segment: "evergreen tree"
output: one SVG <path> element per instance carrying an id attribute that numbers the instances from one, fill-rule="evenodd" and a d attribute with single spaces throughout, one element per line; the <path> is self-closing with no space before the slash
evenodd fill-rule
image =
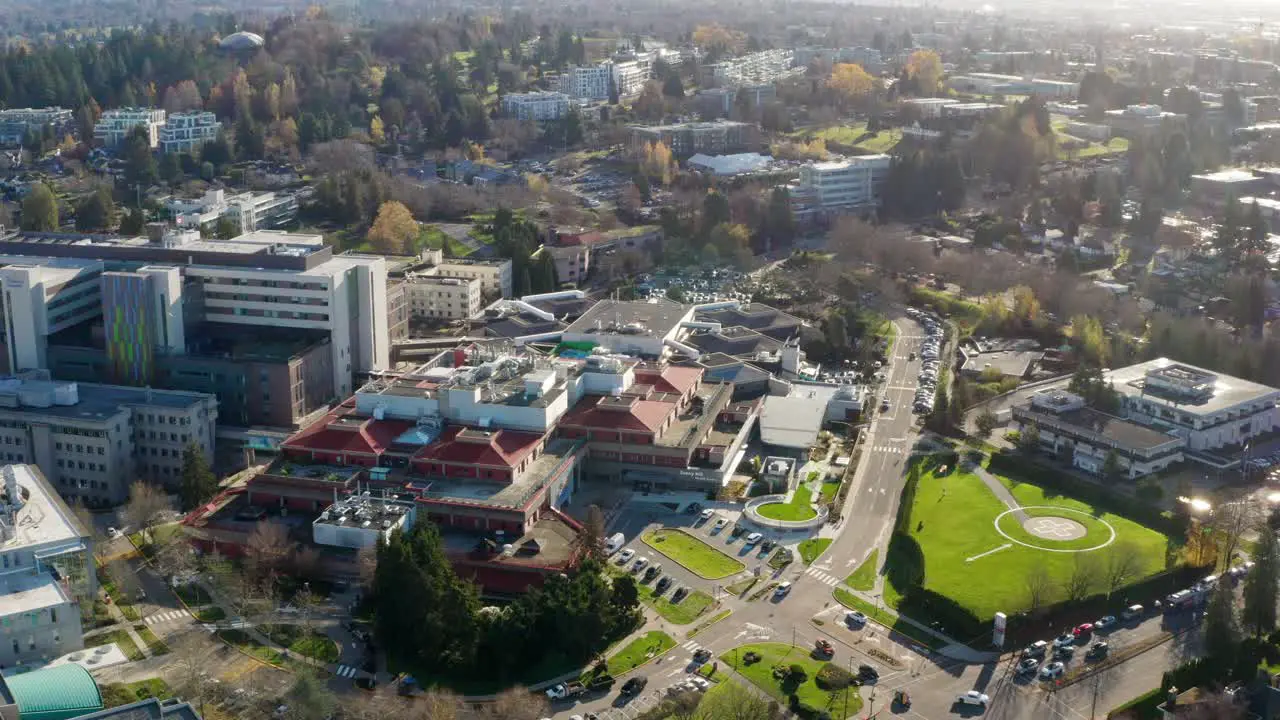
<path id="1" fill-rule="evenodd" d="M 215 495 L 220 485 L 205 458 L 202 449 L 194 443 L 190 443 L 183 449 L 182 458 L 180 495 L 184 508 L 193 508 L 207 501 Z"/>
<path id="2" fill-rule="evenodd" d="M 1245 577 L 1243 589 L 1243 606 L 1242 623 L 1257 637 L 1265 636 L 1275 630 L 1277 625 L 1277 594 L 1280 590 L 1280 545 L 1277 540 L 1276 531 L 1266 522 L 1259 524 L 1258 532 L 1259 536 L 1252 559 L 1255 565 Z"/>
<path id="3" fill-rule="evenodd" d="M 88 195 L 84 196 L 76 206 L 76 229 L 81 232 L 108 231 L 116 224 L 116 209 L 112 197 L 110 189 L 104 186 L 100 186 Z"/>
<path id="4" fill-rule="evenodd" d="M 158 174 L 161 179 L 168 183 L 173 184 L 182 177 L 182 170 L 181 161 L 177 153 L 164 153 L 161 156 L 158 168 Z"/>
<path id="5" fill-rule="evenodd" d="M 33 185 L 22 201 L 20 228 L 24 230 L 40 232 L 49 232 L 56 231 L 59 227 L 59 217 L 58 202 L 55 195 L 48 185 L 42 182 L 38 182 Z"/>
<path id="6" fill-rule="evenodd" d="M 672 71 L 667 74 L 662 86 L 662 94 L 667 97 L 679 100 L 683 100 L 685 94 L 685 90 L 680 76 L 678 72 Z"/>
<path id="7" fill-rule="evenodd" d="M 1226 666 L 1234 664 L 1235 654 L 1239 646 L 1239 633 L 1235 616 L 1233 592 L 1229 583 L 1221 582 L 1214 590 L 1205 613 L 1204 626 L 1204 646 L 1206 656 L 1212 661 L 1222 663 Z"/>
<path id="8" fill-rule="evenodd" d="M 140 235 L 145 227 L 146 219 L 146 214 L 144 210 L 140 208 L 132 208 L 123 213 L 120 217 L 120 224 L 118 230 L 119 234 L 127 237 Z"/>
<path id="9" fill-rule="evenodd" d="M 1241 240 L 1243 231 L 1241 225 L 1239 202 L 1232 196 L 1227 199 L 1223 217 L 1214 240 L 1214 245 L 1220 252 L 1229 257 L 1234 258 L 1238 246 Z"/>
<path id="10" fill-rule="evenodd" d="M 1250 207 L 1247 229 L 1242 249 L 1246 253 L 1266 253 L 1269 248 L 1268 238 L 1270 233 L 1270 228 L 1265 218 L 1263 217 L 1259 203 L 1253 202 Z"/>
<path id="11" fill-rule="evenodd" d="M 158 170 L 155 158 L 150 144 L 150 138 L 145 128 L 137 127 L 126 137 L 121 152 L 121 157 L 125 160 L 124 179 L 125 183 L 132 188 L 145 188 L 156 183 L 158 179 Z"/>

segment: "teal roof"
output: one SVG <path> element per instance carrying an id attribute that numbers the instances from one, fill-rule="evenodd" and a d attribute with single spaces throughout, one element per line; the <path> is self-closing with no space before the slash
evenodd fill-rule
<path id="1" fill-rule="evenodd" d="M 4 683 L 17 706 L 21 720 L 64 720 L 102 709 L 104 705 L 97 684 L 87 670 L 78 664 L 69 663 L 33 671 L 4 678 Z"/>

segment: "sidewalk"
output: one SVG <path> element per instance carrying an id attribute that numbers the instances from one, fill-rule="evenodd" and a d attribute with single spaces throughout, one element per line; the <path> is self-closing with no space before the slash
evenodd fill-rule
<path id="1" fill-rule="evenodd" d="M 922 632 L 947 644 L 936 652 L 948 658 L 968 663 L 982 664 L 999 660 L 1001 653 L 993 651 L 982 651 L 976 650 L 952 638 L 909 617 L 886 608 L 885 612 L 892 613 L 901 622 L 908 624 Z M 863 591 L 856 590 L 842 583 L 836 586 L 870 604 L 876 604 L 876 596 Z M 883 627 L 890 633 L 897 631 L 873 619 L 867 620 Z M 877 586 L 881 587 L 882 578 L 877 575 Z M 914 639 L 904 635 L 910 640 Z"/>
<path id="2" fill-rule="evenodd" d="M 115 621 L 114 625 L 109 626 L 114 629 L 124 629 L 129 637 L 135 644 L 138 648 L 144 659 L 152 657 L 151 649 L 135 630 L 132 621 L 128 620 L 114 602 L 108 602 L 106 605 L 108 609 L 108 613 Z"/>
<path id="3" fill-rule="evenodd" d="M 987 486 L 996 497 L 1012 511 L 1016 520 L 1020 525 L 1025 523 L 1028 518 L 1017 501 L 999 479 L 992 475 L 981 465 L 975 465 L 972 470 Z"/>

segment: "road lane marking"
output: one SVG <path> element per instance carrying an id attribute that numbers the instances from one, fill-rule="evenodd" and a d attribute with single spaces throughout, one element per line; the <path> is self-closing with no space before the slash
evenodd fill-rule
<path id="1" fill-rule="evenodd" d="M 1012 544 L 1006 542 L 1006 544 L 972 557 L 966 558 L 966 562 L 971 562 L 976 560 L 993 554 L 1012 547 Z"/>

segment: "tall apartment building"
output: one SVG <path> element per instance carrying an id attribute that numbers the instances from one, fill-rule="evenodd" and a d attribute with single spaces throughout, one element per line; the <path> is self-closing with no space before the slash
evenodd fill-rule
<path id="1" fill-rule="evenodd" d="M 624 97 L 638 94 L 642 90 L 644 85 L 651 77 L 651 65 L 648 61 L 639 59 L 631 60 L 616 60 L 609 63 L 611 71 L 612 81 L 618 95 Z"/>
<path id="2" fill-rule="evenodd" d="M 503 111 L 507 116 L 520 120 L 548 121 L 564 118 L 570 112 L 570 97 L 562 92 L 533 92 L 531 93 L 513 93 L 502 96 Z"/>
<path id="3" fill-rule="evenodd" d="M 631 145 L 637 149 L 648 143 L 660 142 L 666 144 L 676 156 L 686 157 L 699 153 L 714 155 L 745 151 L 754 139 L 754 125 L 737 121 L 720 120 L 712 122 L 700 122 L 655 126 L 631 126 Z"/>
<path id="4" fill-rule="evenodd" d="M 22 143 L 28 133 L 41 131 L 47 125 L 53 127 L 56 135 L 60 138 L 71 126 L 74 119 L 71 110 L 55 106 L 43 108 L 20 108 L 0 110 L 0 145 L 17 145 Z"/>
<path id="5" fill-rule="evenodd" d="M 3 281 L 4 358 L 10 372 L 28 369 L 52 369 L 56 377 L 209 392 L 219 395 L 224 423 L 240 425 L 263 424 L 290 426 L 334 397 L 350 394 L 356 374 L 387 367 L 389 360 L 385 258 L 359 255 L 333 255 L 320 238 L 260 230 L 228 241 L 203 240 L 193 231 L 179 231 L 152 238 L 63 235 L 31 235 L 12 232 L 0 235 L 0 277 Z"/>
<path id="6" fill-rule="evenodd" d="M 36 371 L 0 381 L 0 462 L 35 464 L 63 498 L 79 498 L 89 507 L 111 506 L 127 501 L 130 484 L 141 477 L 176 490 L 180 482 L 183 449 L 194 442 L 209 459 L 213 456 L 218 401 L 210 394 L 48 380 L 48 372 Z"/>
<path id="7" fill-rule="evenodd" d="M 35 467 L 23 463 L 0 467 L 0 566 L 0 664 L 10 667 L 26 664 L 39 665 L 84 647 L 80 608 L 90 606 L 95 598 L 97 586 L 93 564 L 92 532 L 85 528 Z"/>
<path id="8" fill-rule="evenodd" d="M 703 66 L 703 81 L 710 85 L 731 85 L 771 83 L 789 76 L 803 73 L 803 68 L 795 68 L 793 51 L 786 49 L 775 49 L 761 51 Z"/>
<path id="9" fill-rule="evenodd" d="M 227 194 L 221 189 L 210 189 L 198 198 L 164 198 L 163 203 L 170 216 L 178 227 L 197 229 L 209 228 L 223 218 L 230 220 L 242 233 L 283 228 L 297 220 L 298 206 L 297 198 L 293 194 L 268 192 L 260 193 L 250 192 Z"/>
<path id="10" fill-rule="evenodd" d="M 560 92 L 575 98 L 597 100 L 609 99 L 613 83 L 611 68 L 605 63 L 596 66 L 574 67 L 568 69 L 560 75 L 558 88 Z"/>
<path id="11" fill-rule="evenodd" d="M 212 112 L 187 112 L 170 115 L 160 131 L 159 140 L 161 150 L 166 153 L 179 152 L 192 152 L 198 150 L 207 142 L 216 140 L 223 127 Z"/>
<path id="12" fill-rule="evenodd" d="M 105 111 L 94 126 L 94 139 L 97 144 L 107 147 L 115 147 L 122 143 L 135 129 L 141 127 L 147 132 L 150 146 L 155 149 L 159 143 L 161 127 L 165 125 L 166 115 L 164 110 L 151 108 L 122 108 Z"/>
<path id="13" fill-rule="evenodd" d="M 872 155 L 848 158 L 831 162 L 809 163 L 801 167 L 798 184 L 792 188 L 793 209 L 796 215 L 801 218 L 840 212 L 860 212 L 871 211 L 878 207 L 880 200 L 879 191 L 889 170 L 892 161 L 889 155 Z"/>

